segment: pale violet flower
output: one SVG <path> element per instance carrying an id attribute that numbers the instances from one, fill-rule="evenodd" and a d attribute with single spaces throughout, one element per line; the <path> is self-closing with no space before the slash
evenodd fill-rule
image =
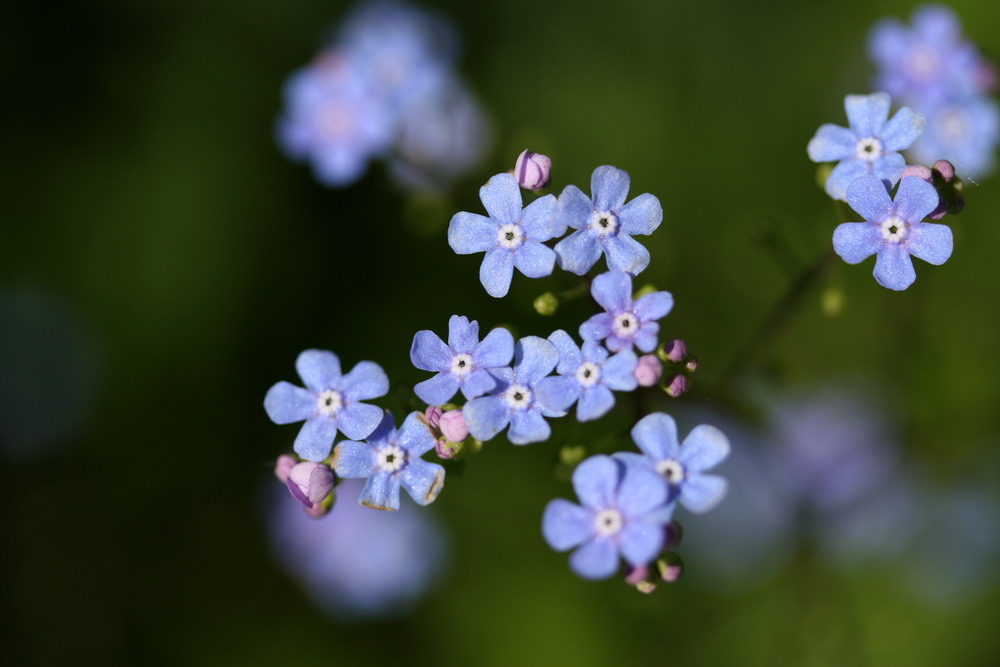
<path id="1" fill-rule="evenodd" d="M 592 297 L 607 311 L 591 317 L 580 326 L 579 334 L 583 340 L 604 340 L 609 351 L 616 352 L 630 348 L 634 345 L 643 352 L 652 352 L 656 347 L 658 341 L 659 325 L 657 321 L 669 313 L 673 305 L 673 295 L 664 291 L 648 294 L 637 300 L 632 300 L 632 279 L 629 274 L 619 271 L 612 271 L 597 276 L 591 286 Z"/>

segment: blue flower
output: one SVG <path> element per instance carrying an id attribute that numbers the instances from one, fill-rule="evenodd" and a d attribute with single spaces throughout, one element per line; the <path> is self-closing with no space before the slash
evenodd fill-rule
<path id="1" fill-rule="evenodd" d="M 663 510 L 674 506 L 667 504 L 667 488 L 656 475 L 642 468 L 623 465 L 609 456 L 598 455 L 583 461 L 573 473 L 572 482 L 582 506 L 562 499 L 552 500 L 545 509 L 542 525 L 544 538 L 553 549 L 563 551 L 580 546 L 570 557 L 570 568 L 580 576 L 589 580 L 610 577 L 618 568 L 619 553 L 631 566 L 646 565 L 656 558 L 663 546 L 665 533 L 664 524 L 670 520 Z"/>
<path id="2" fill-rule="evenodd" d="M 577 230 L 556 244 L 555 248 L 561 268 L 581 276 L 593 267 L 603 252 L 606 256 L 608 268 L 636 275 L 648 266 L 650 257 L 645 247 L 633 239 L 632 235 L 649 235 L 662 223 L 663 214 L 659 200 L 647 192 L 625 204 L 630 184 L 630 178 L 627 172 L 612 166 L 601 166 L 593 171 L 591 183 L 592 199 L 575 186 L 566 186 L 559 198 L 559 215 L 563 226 L 557 235 L 561 235 L 567 226 Z"/>
<path id="3" fill-rule="evenodd" d="M 457 213 L 450 222 L 448 233 L 449 246 L 459 254 L 486 253 L 480 271 L 480 280 L 490 295 L 499 298 L 508 293 L 514 266 L 531 279 L 551 275 L 555 262 L 555 252 L 541 243 L 555 236 L 551 227 L 555 215 L 557 202 L 554 196 L 548 195 L 538 199 L 522 210 L 521 189 L 512 175 L 505 173 L 493 176 L 480 190 L 480 198 L 490 217 L 467 212 Z"/>
<path id="4" fill-rule="evenodd" d="M 815 162 L 839 161 L 826 181 L 825 190 L 834 199 L 845 200 L 848 187 L 855 179 L 865 175 L 872 174 L 895 185 L 905 165 L 905 159 L 898 152 L 911 146 L 924 130 L 925 118 L 907 107 L 902 108 L 887 122 L 891 100 L 888 94 L 879 92 L 869 95 L 848 95 L 844 100 L 850 128 L 829 124 L 822 125 L 807 146 L 808 156 Z"/>
<path id="5" fill-rule="evenodd" d="M 875 176 L 866 176 L 855 181 L 848 190 L 847 203 L 868 222 L 852 222 L 839 225 L 833 235 L 834 249 L 847 263 L 856 264 L 877 253 L 874 276 L 878 283 L 893 290 L 905 290 L 916 278 L 910 254 L 936 265 L 942 264 L 951 256 L 953 245 L 951 229 L 947 225 L 920 222 L 938 206 L 939 196 L 933 185 L 917 177 L 907 177 L 901 181 L 895 199 L 891 199 L 884 184 Z"/>
<path id="6" fill-rule="evenodd" d="M 663 291 L 646 295 L 635 301 L 632 300 L 632 280 L 629 274 L 618 271 L 612 271 L 597 276 L 591 286 L 592 297 L 607 311 L 590 318 L 579 327 L 579 334 L 584 341 L 605 339 L 605 344 L 610 351 L 615 352 L 631 348 L 633 344 L 642 352 L 652 352 L 656 347 L 658 340 L 659 325 L 656 321 L 667 315 L 673 307 L 673 298 L 670 293 Z"/>
<path id="7" fill-rule="evenodd" d="M 550 435 L 551 429 L 543 417 L 562 417 L 575 399 L 573 395 L 550 390 L 547 385 L 561 382 L 561 378 L 546 377 L 558 363 L 559 355 L 552 343 L 539 337 L 529 336 L 518 341 L 515 347 L 515 368 L 499 369 L 493 372 L 499 383 L 490 396 L 475 398 L 464 405 L 463 412 L 471 435 L 479 440 L 488 441 L 509 425 L 508 439 L 514 444 L 520 445 L 546 440 Z"/>
<path id="8" fill-rule="evenodd" d="M 335 449 L 331 465 L 338 476 L 345 479 L 368 478 L 359 498 L 361 504 L 378 510 L 397 510 L 399 506 L 399 492 L 401 485 L 418 504 L 426 505 L 434 501 L 443 487 L 445 472 L 441 465 L 424 461 L 420 456 L 435 447 L 436 440 L 417 412 L 411 413 L 397 431 L 391 413 L 387 412 L 378 427 L 365 442 L 341 441 Z"/>
<path id="9" fill-rule="evenodd" d="M 438 372 L 435 376 L 416 385 L 414 391 L 420 399 L 431 405 L 440 405 L 452 398 L 457 390 L 461 390 L 467 400 L 489 393 L 496 387 L 498 382 L 489 371 L 509 365 L 514 352 L 514 341 L 510 332 L 502 328 L 493 329 L 481 343 L 479 339 L 479 327 L 476 321 L 471 322 L 464 316 L 453 315 L 449 321 L 449 332 L 447 345 L 434 332 L 427 330 L 419 331 L 414 337 L 410 353 L 411 362 L 419 369 Z"/>
<path id="10" fill-rule="evenodd" d="M 696 513 L 706 513 L 722 500 L 727 490 L 727 481 L 718 475 L 702 474 L 727 458 L 730 450 L 729 441 L 721 431 L 711 425 L 699 425 L 692 430 L 683 442 L 679 444 L 676 424 L 672 417 L 663 413 L 653 413 L 638 421 L 632 430 L 632 438 L 644 455 L 626 452 L 615 453 L 615 457 L 627 464 L 655 471 L 665 480 L 670 492 L 670 503 L 676 499 L 689 510 Z"/>
<path id="11" fill-rule="evenodd" d="M 382 419 L 383 409 L 360 401 L 384 396 L 388 391 L 389 383 L 388 378 L 380 366 L 370 361 L 359 362 L 348 374 L 342 375 L 338 356 L 328 351 L 310 349 L 301 353 L 296 360 L 296 369 L 306 388 L 301 388 L 286 382 L 280 382 L 269 388 L 263 405 L 273 423 L 284 424 L 305 421 L 294 443 L 294 452 L 307 461 L 321 461 L 328 456 L 338 429 L 349 439 L 363 439 L 373 432 Z"/>
<path id="12" fill-rule="evenodd" d="M 579 399 L 577 407 L 577 419 L 582 422 L 596 419 L 607 413 L 613 406 L 615 401 L 612 391 L 633 391 L 637 386 L 635 370 L 639 360 L 629 348 L 611 356 L 597 341 L 586 341 L 580 349 L 568 333 L 558 329 L 548 337 L 559 353 L 559 362 L 556 369 L 561 376 L 538 390 L 543 393 L 555 391 L 560 395 L 571 395 Z"/>
<path id="13" fill-rule="evenodd" d="M 974 96 L 960 100 L 948 101 L 923 108 L 927 118 L 927 130 L 921 139 L 913 147 L 912 154 L 915 161 L 930 164 L 939 159 L 946 159 L 953 163 L 959 173 L 965 177 L 980 177 L 988 173 L 993 167 L 997 145 L 1000 140 L 1000 111 L 995 100 L 985 96 Z"/>

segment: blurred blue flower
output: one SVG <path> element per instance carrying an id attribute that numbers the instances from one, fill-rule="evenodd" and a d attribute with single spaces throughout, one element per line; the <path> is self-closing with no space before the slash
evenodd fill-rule
<path id="1" fill-rule="evenodd" d="M 891 99 L 888 94 L 881 92 L 868 95 L 849 95 L 845 97 L 845 106 L 850 128 L 829 124 L 822 125 L 807 146 L 808 155 L 813 162 L 839 162 L 826 181 L 825 188 L 830 197 L 845 201 L 849 185 L 856 179 L 865 175 L 873 175 L 894 185 L 905 167 L 905 160 L 899 152 L 911 146 L 923 132 L 925 123 L 923 116 L 906 107 L 899 110 L 892 118 L 888 119 Z"/>
<path id="2" fill-rule="evenodd" d="M 877 253 L 874 275 L 878 283 L 893 290 L 904 290 L 912 284 L 916 277 L 910 254 L 936 265 L 942 264 L 950 257 L 952 250 L 952 231 L 947 225 L 920 222 L 939 205 L 939 196 L 933 185 L 917 177 L 903 178 L 893 201 L 882 181 L 877 176 L 864 176 L 852 183 L 847 192 L 847 203 L 867 221 L 862 223 L 843 223 L 835 229 L 833 237 L 834 249 L 847 263 L 856 264 Z"/>
<path id="3" fill-rule="evenodd" d="M 561 268 L 581 276 L 593 267 L 603 252 L 606 256 L 608 268 L 636 275 L 648 266 L 651 257 L 645 247 L 633 239 L 631 235 L 649 235 L 662 223 L 663 214 L 659 200 L 648 192 L 625 204 L 630 184 L 629 173 L 612 166 L 601 166 L 594 170 L 591 183 L 592 199 L 575 186 L 568 185 L 559 196 L 560 228 L 554 236 L 561 236 L 567 226 L 577 230 L 555 245 Z"/>
<path id="4" fill-rule="evenodd" d="M 490 371 L 510 364 L 514 351 L 513 337 L 507 329 L 501 328 L 492 329 L 480 343 L 478 322 L 469 320 L 463 316 L 453 315 L 449 321 L 448 344 L 430 330 L 422 330 L 415 334 L 410 352 L 411 363 L 419 369 L 438 372 L 435 376 L 416 385 L 414 391 L 420 399 L 431 405 L 440 405 L 452 398 L 457 390 L 461 390 L 467 400 L 486 394 L 495 388 L 497 383 Z"/>
<path id="5" fill-rule="evenodd" d="M 359 402 L 383 396 L 388 392 L 389 383 L 388 378 L 380 366 L 370 361 L 359 362 L 348 374 L 342 376 L 339 359 L 333 352 L 312 349 L 301 352 L 296 361 L 296 369 L 306 388 L 302 388 L 283 381 L 272 386 L 266 394 L 264 406 L 273 423 L 284 424 L 305 421 L 295 440 L 294 451 L 302 458 L 311 461 L 321 461 L 329 455 L 338 429 L 348 438 L 358 440 L 369 436 L 383 419 L 383 408 Z"/>
<path id="6" fill-rule="evenodd" d="M 338 477 L 348 479 L 363 478 L 367 479 L 359 500 L 364 506 L 380 510 L 398 510 L 401 485 L 419 505 L 427 505 L 435 500 L 443 487 L 445 472 L 441 465 L 424 461 L 421 456 L 435 447 L 436 441 L 429 428 L 416 411 L 408 415 L 401 428 L 397 430 L 392 415 L 387 411 L 378 427 L 365 442 L 341 441 L 335 449 L 331 465 Z"/>
<path id="7" fill-rule="evenodd" d="M 449 246 L 458 254 L 486 253 L 480 271 L 480 280 L 490 295 L 499 298 L 508 293 L 514 267 L 530 278 L 539 278 L 551 274 L 555 260 L 555 252 L 541 243 L 553 237 L 550 226 L 557 204 L 555 196 L 547 195 L 538 199 L 522 210 L 521 189 L 512 175 L 505 173 L 493 176 L 480 190 L 480 198 L 490 217 L 468 212 L 458 212 L 451 220 L 448 231 Z"/>
<path id="8" fill-rule="evenodd" d="M 589 579 L 601 579 L 611 576 L 618 568 L 619 554 L 632 566 L 646 565 L 656 558 L 664 543 L 665 525 L 671 519 L 663 510 L 668 509 L 666 488 L 657 476 L 642 468 L 626 466 L 610 457 L 598 455 L 585 460 L 574 471 L 572 481 L 581 506 L 562 499 L 551 500 L 545 510 L 542 524 L 543 536 L 552 548 L 562 551 L 578 547 L 570 557 L 570 567 L 579 576 Z"/>
<path id="9" fill-rule="evenodd" d="M 917 162 L 930 164 L 939 159 L 946 159 L 953 163 L 959 173 L 965 176 L 977 176 L 988 173 L 993 167 L 997 145 L 1000 140 L 1000 109 L 994 99 L 983 96 L 975 96 L 958 100 L 941 102 L 923 107 L 928 120 L 927 129 L 920 141 L 915 144 L 911 152 Z"/>
<path id="10" fill-rule="evenodd" d="M 651 352 L 657 347 L 659 326 L 657 321 L 669 313 L 673 305 L 673 295 L 664 291 L 647 294 L 636 300 L 632 301 L 632 276 L 620 271 L 610 271 L 596 277 L 591 286 L 592 297 L 607 311 L 591 317 L 580 326 L 579 334 L 584 341 L 604 339 L 608 350 L 615 352 L 632 348 L 633 343 L 642 352 Z"/>

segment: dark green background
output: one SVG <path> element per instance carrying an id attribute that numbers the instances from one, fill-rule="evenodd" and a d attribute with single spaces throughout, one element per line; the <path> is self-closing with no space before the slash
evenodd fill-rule
<path id="1" fill-rule="evenodd" d="M 443 665 L 774 664 L 984 665 L 997 660 L 997 591 L 948 609 L 922 605 L 875 570 L 842 576 L 804 555 L 767 586 L 744 594 L 708 593 L 683 583 L 644 597 L 615 581 L 584 583 L 539 537 L 540 514 L 548 499 L 569 494 L 568 483 L 554 475 L 555 443 L 516 448 L 499 439 L 449 481 L 436 506 L 454 536 L 452 568 L 443 585 L 406 620 L 347 627 L 326 620 L 270 558 L 258 500 L 274 457 L 289 449 L 296 428 L 271 425 L 260 405 L 269 385 L 294 378 L 293 359 L 307 346 L 334 349 L 348 365 L 371 358 L 402 384 L 424 378 L 407 361 L 413 332 L 427 328 L 442 332 L 453 313 L 539 335 L 574 326 L 593 310 L 583 301 L 546 320 L 530 309 L 534 295 L 573 284 L 566 273 L 536 282 L 517 275 L 506 300 L 488 298 L 477 281 L 479 257 L 456 257 L 446 244 L 445 225 L 456 210 L 479 210 L 477 187 L 528 146 L 553 157 L 556 189 L 573 182 L 587 189 L 592 168 L 611 163 L 631 172 L 634 194 L 653 192 L 663 203 L 664 223 L 648 242 L 653 262 L 641 278 L 676 296 L 664 333 L 685 338 L 703 362 L 695 383 L 703 398 L 741 397 L 746 385 L 716 381 L 796 272 L 778 265 L 760 241 L 762 230 L 778 230 L 804 267 L 828 250 L 838 213 L 816 183 L 804 146 L 822 122 L 844 123 L 842 96 L 871 91 L 865 41 L 870 24 L 887 14 L 906 19 L 914 5 L 901 2 L 775 3 L 769 2 L 433 3 L 456 22 L 464 36 L 461 72 L 490 110 L 497 136 L 489 159 L 445 200 L 410 200 L 391 187 L 381 165 L 346 190 L 327 190 L 282 156 L 272 138 L 284 78 L 312 57 L 322 34 L 348 7 L 340 2 L 106 2 L 12 3 L 0 9 L 3 159 L 0 286 L 64 303 L 87 339 L 81 393 L 92 395 L 86 415 L 49 450 L 5 460 L 1 499 L 5 560 L 3 650 L 14 662 L 52 664 L 439 664 Z M 841 290 L 846 306 L 837 318 L 823 315 L 818 288 L 748 365 L 748 375 L 787 390 L 861 373 L 901 407 L 908 454 L 944 485 L 961 486 L 966 471 L 996 457 L 1000 390 L 996 348 L 1000 179 L 969 186 L 967 212 L 953 220 L 956 252 L 942 268 L 917 262 L 917 282 L 903 294 L 878 287 L 865 265 L 834 264 L 823 285 Z M 954 4 L 970 36 L 988 53 L 1000 53 L 1000 8 L 972 0 Z M 64 391 L 58 374 L 40 377 L 30 371 L 19 380 L 32 396 Z M 52 351 L 41 338 L 6 358 L 50 359 Z M 599 428 L 625 433 L 627 415 L 620 412 Z"/>

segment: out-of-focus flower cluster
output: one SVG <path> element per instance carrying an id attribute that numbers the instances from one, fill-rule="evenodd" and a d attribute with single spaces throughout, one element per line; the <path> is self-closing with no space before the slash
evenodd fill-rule
<path id="1" fill-rule="evenodd" d="M 489 128 L 482 109 L 454 71 L 458 40 L 453 29 L 443 18 L 401 2 L 382 0 L 360 6 L 346 18 L 333 38 L 311 63 L 291 76 L 284 87 L 285 107 L 277 123 L 278 141 L 291 159 L 310 163 L 317 180 L 330 187 L 347 186 L 360 178 L 374 159 L 386 159 L 393 179 L 405 189 L 436 190 L 475 167 L 489 142 Z"/>

